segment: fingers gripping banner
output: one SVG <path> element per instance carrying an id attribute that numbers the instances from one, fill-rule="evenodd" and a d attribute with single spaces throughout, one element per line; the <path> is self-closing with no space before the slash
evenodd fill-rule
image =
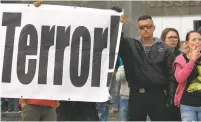
<path id="1" fill-rule="evenodd" d="M 77 101 L 83 101 L 100 102 L 107 101 L 109 96 L 108 89 L 111 79 L 117 57 L 122 25 L 120 22 L 120 16 L 124 13 L 118 13 L 112 10 L 105 10 L 86 8 L 82 8 L 51 5 L 43 5 L 37 8 L 31 5 L 23 4 L 0 4 L 0 63 L 1 93 L 1 97 L 14 98 L 24 98 L 45 99 Z"/>

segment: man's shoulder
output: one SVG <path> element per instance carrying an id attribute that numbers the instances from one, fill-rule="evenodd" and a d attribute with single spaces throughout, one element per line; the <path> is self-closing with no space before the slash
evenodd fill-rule
<path id="1" fill-rule="evenodd" d="M 159 42 L 155 45 L 157 45 L 164 49 L 165 50 L 171 50 L 173 49 L 169 47 L 163 42 Z"/>
<path id="2" fill-rule="evenodd" d="M 124 41 L 124 42 L 129 44 L 134 43 L 136 43 L 140 41 L 136 39 L 131 37 L 124 37 L 122 41 Z"/>
<path id="3" fill-rule="evenodd" d="M 122 37 L 126 40 L 133 41 L 138 41 L 138 40 L 132 37 Z"/>
<path id="4" fill-rule="evenodd" d="M 165 49 L 170 49 L 165 43 L 161 42 L 157 44 L 159 45 Z"/>
<path id="5" fill-rule="evenodd" d="M 164 43 L 162 42 L 160 42 L 154 45 L 157 47 L 154 49 L 157 49 L 157 51 L 163 52 L 168 55 L 170 54 L 174 54 L 174 52 L 173 48 L 171 48 Z"/>

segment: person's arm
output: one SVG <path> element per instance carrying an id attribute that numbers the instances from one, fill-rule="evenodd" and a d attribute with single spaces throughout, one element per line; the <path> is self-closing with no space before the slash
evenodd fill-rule
<path id="1" fill-rule="evenodd" d="M 191 73 L 194 67 L 195 63 L 195 61 L 191 60 L 184 66 L 183 68 L 179 62 L 176 62 L 174 65 L 175 69 L 175 73 L 174 74 L 177 81 L 177 82 L 181 84 L 185 82 Z"/>
<path id="2" fill-rule="evenodd" d="M 123 33 L 122 31 L 121 36 L 120 42 L 119 49 L 118 57 L 120 57 L 124 56 L 126 49 L 126 44 L 124 36 L 123 38 Z"/>
<path id="3" fill-rule="evenodd" d="M 167 68 L 168 80 L 170 84 L 175 84 L 176 82 L 176 80 L 174 76 L 174 73 L 172 65 L 173 65 L 175 57 L 173 50 L 172 51 L 169 47 L 166 57 L 165 61 L 166 60 L 167 61 L 166 64 Z"/>
<path id="4" fill-rule="evenodd" d="M 190 52 L 191 54 L 190 61 L 184 65 L 184 66 L 180 64 L 180 61 L 176 61 L 175 66 L 175 70 L 176 68 L 175 72 L 175 76 L 178 82 L 180 83 L 184 83 L 187 79 L 191 73 L 192 71 L 195 67 L 195 62 L 197 62 L 197 61 L 201 56 L 201 51 L 200 53 L 201 47 L 194 47 L 196 48 L 191 48 L 191 52 Z"/>
<path id="5" fill-rule="evenodd" d="M 170 107 L 174 106 L 174 97 L 176 90 L 177 83 L 175 78 L 174 75 L 173 68 L 172 66 L 175 58 L 173 50 L 172 51 L 169 47 L 165 56 L 166 64 L 168 79 L 168 84 L 166 92 L 167 94 L 168 99 L 166 105 L 166 107 Z"/>
<path id="6" fill-rule="evenodd" d="M 116 95 L 119 95 L 120 91 L 121 84 L 119 75 L 118 71 L 119 73 L 119 66 L 115 74 L 116 85 L 115 86 L 115 91 Z"/>
<path id="7" fill-rule="evenodd" d="M 130 54 L 129 45 L 127 41 L 128 41 L 128 38 L 124 38 L 122 33 L 121 42 L 120 40 L 119 55 L 117 56 L 121 57 L 124 64 L 124 70 L 126 81 L 130 82 L 128 81 L 130 81 L 129 78 L 130 80 L 129 75 L 128 69 L 129 71 L 129 65 L 128 67 L 130 59 L 127 57 L 130 57 Z"/>
<path id="8" fill-rule="evenodd" d="M 125 75 L 123 66 L 120 66 L 117 71 L 116 74 L 116 80 L 119 82 L 124 82 L 125 80 Z"/>

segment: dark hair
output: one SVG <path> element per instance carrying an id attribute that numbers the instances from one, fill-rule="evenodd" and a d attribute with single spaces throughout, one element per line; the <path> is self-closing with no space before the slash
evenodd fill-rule
<path id="1" fill-rule="evenodd" d="M 160 37 L 163 42 L 164 42 L 167 35 L 170 31 L 172 31 L 176 33 L 178 37 L 178 42 L 175 48 L 175 49 L 179 49 L 180 47 L 180 39 L 178 31 L 174 28 L 165 28 L 162 32 L 161 37 Z"/>
<path id="2" fill-rule="evenodd" d="M 142 20 L 144 20 L 151 19 L 152 21 L 152 17 L 148 15 L 143 15 L 138 18 L 138 22 Z"/>
<path id="3" fill-rule="evenodd" d="M 197 31 L 194 30 L 192 31 L 187 32 L 186 37 L 186 41 L 188 41 L 190 37 L 190 34 L 193 33 L 197 33 L 201 34 Z"/>

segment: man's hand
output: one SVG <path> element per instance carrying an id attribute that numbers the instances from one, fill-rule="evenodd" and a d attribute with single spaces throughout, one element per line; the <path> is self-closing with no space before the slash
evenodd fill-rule
<path id="1" fill-rule="evenodd" d="M 120 22 L 124 24 L 125 22 L 126 24 L 126 18 L 123 14 L 120 18 Z"/>
<path id="2" fill-rule="evenodd" d="M 122 12 L 123 11 L 122 8 L 121 8 L 117 6 L 113 6 L 111 9 L 117 12 Z M 124 24 L 126 22 L 126 18 L 123 14 L 120 18 L 120 22 Z"/>

